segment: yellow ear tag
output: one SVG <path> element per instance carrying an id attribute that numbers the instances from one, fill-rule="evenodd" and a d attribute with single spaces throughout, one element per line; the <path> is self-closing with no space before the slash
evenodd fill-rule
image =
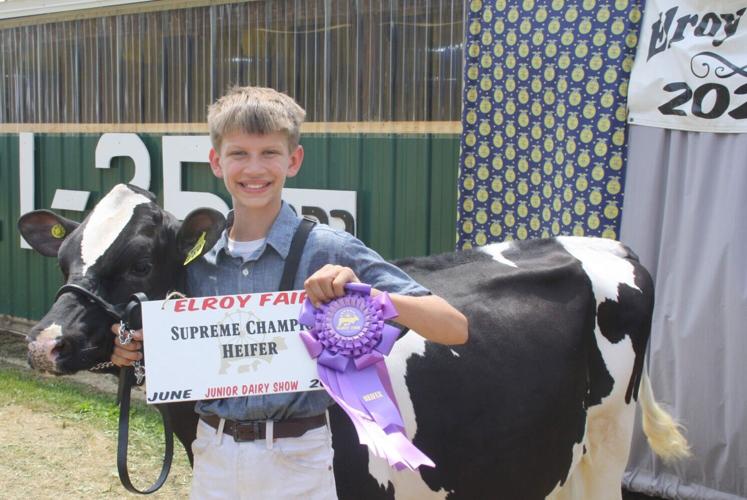
<path id="1" fill-rule="evenodd" d="M 206 232 L 202 232 L 196 243 L 192 249 L 188 253 L 184 263 L 185 266 L 195 259 L 200 256 L 205 245 L 206 241 Z"/>
<path id="2" fill-rule="evenodd" d="M 57 239 L 61 239 L 65 237 L 66 233 L 65 229 L 61 224 L 57 223 L 51 227 L 50 232 L 52 236 L 53 237 Z"/>

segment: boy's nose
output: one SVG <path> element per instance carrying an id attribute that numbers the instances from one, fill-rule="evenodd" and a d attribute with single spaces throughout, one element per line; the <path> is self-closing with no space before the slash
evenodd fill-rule
<path id="1" fill-rule="evenodd" d="M 262 168 L 260 159 L 253 157 L 247 157 L 241 162 L 241 166 L 242 170 L 247 171 L 251 171 L 258 170 Z"/>

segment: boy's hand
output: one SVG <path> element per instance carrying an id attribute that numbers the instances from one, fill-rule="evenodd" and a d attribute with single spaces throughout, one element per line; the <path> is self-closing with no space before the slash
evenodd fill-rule
<path id="1" fill-rule="evenodd" d="M 310 276 L 304 283 L 304 287 L 307 296 L 314 306 L 318 308 L 321 304 L 345 295 L 344 285 L 351 282 L 359 282 L 359 280 L 351 268 L 342 266 L 327 264 Z"/>
<path id="2" fill-rule="evenodd" d="M 116 323 L 111 326 L 111 330 L 114 334 L 114 349 L 111 358 L 111 362 L 120 367 L 131 366 L 134 361 L 142 360 L 143 356 L 141 351 L 142 347 L 143 333 L 142 329 L 133 331 L 133 340 L 129 343 L 124 345 L 119 342 L 119 324 Z"/>

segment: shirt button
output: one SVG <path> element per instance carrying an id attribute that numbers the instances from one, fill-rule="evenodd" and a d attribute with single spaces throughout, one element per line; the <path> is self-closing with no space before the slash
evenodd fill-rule
<path id="1" fill-rule="evenodd" d="M 245 276 L 248 276 L 249 272 L 249 270 L 245 268 L 242 270 L 242 274 Z"/>

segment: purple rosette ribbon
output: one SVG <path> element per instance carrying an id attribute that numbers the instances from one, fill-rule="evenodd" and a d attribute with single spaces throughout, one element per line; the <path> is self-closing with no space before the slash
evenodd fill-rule
<path id="1" fill-rule="evenodd" d="M 409 441 L 405 433 L 405 428 L 393 391 L 384 359 L 390 352 L 399 334 L 399 329 L 385 322 L 399 315 L 386 292 L 374 297 L 370 296 L 371 286 L 360 283 L 349 283 L 345 285 L 347 294 L 315 308 L 307 298 L 298 321 L 309 329 L 299 333 L 311 357 L 316 358 L 319 378 L 329 394 L 351 418 L 362 444 L 367 445 L 374 454 L 387 460 L 390 466 L 398 470 L 406 468 L 413 470 L 422 465 L 435 467 L 434 463 Z"/>

